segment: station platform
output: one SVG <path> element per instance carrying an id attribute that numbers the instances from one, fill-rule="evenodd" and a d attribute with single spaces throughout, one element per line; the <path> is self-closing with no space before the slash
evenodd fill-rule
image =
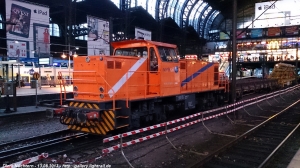
<path id="1" fill-rule="evenodd" d="M 61 91 L 60 90 L 60 86 L 53 87 L 47 86 L 42 86 L 40 90 L 40 88 L 32 88 L 29 86 L 24 86 L 26 87 L 21 87 L 16 89 L 16 98 L 15 102 L 12 95 L 9 96 L 9 100 L 8 101 L 10 105 L 10 108 L 13 108 L 16 103 L 17 110 L 18 112 L 25 111 L 29 112 L 30 110 L 33 111 L 39 110 L 40 112 L 40 109 L 36 109 L 36 98 L 39 102 L 47 100 L 56 100 L 60 99 L 60 95 Z M 4 111 L 6 109 L 7 105 L 6 95 L 1 95 L 0 100 L 0 112 Z M 73 98 L 73 85 L 68 85 L 70 86 L 65 86 L 66 94 L 66 98 Z M 32 107 L 32 108 L 29 107 L 33 106 Z M 37 95 L 36 93 L 37 90 Z"/>
<path id="2" fill-rule="evenodd" d="M 40 88 L 37 88 L 37 93 L 38 95 L 47 94 L 60 93 L 60 87 L 58 84 L 56 87 L 44 86 L 42 86 L 40 90 Z M 29 87 L 31 86 L 24 86 L 26 87 L 22 87 L 18 88 L 18 86 L 16 92 L 17 96 L 21 96 L 36 95 L 36 89 L 34 88 Z M 67 93 L 69 92 L 73 92 L 73 85 L 68 85 L 70 86 L 65 86 L 65 88 Z M 5 95 L 1 95 L 1 97 L 5 97 Z"/>
<path id="3" fill-rule="evenodd" d="M 20 115 L 28 114 L 37 113 L 45 112 L 48 108 L 49 109 L 48 107 L 32 106 L 28 106 L 24 107 L 18 107 L 16 112 L 4 113 L 5 109 L 0 109 L 0 118 L 13 116 Z"/>

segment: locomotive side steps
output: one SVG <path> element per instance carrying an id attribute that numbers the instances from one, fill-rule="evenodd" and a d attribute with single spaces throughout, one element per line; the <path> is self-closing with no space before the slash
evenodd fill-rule
<path id="1" fill-rule="evenodd" d="M 127 127 L 129 126 L 130 122 L 130 108 L 126 108 L 126 101 L 121 101 L 117 102 L 117 103 L 119 107 L 115 108 L 115 115 L 116 129 Z"/>

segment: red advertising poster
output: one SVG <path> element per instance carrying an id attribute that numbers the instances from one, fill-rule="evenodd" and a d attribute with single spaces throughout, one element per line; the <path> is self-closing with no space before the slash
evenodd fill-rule
<path id="1" fill-rule="evenodd" d="M 268 28 L 268 31 L 267 36 L 271 37 L 274 36 L 280 36 L 281 30 L 279 27 L 271 27 L 273 28 Z"/>
<path id="2" fill-rule="evenodd" d="M 285 35 L 298 35 L 299 31 L 299 30 L 298 26 L 289 26 L 291 27 L 286 27 L 285 30 Z"/>
<path id="3" fill-rule="evenodd" d="M 242 30 L 237 30 L 236 33 L 237 39 L 246 38 L 246 31 L 242 32 Z"/>

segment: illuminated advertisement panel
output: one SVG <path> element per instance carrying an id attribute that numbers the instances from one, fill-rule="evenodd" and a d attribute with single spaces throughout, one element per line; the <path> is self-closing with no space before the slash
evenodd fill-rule
<path id="1" fill-rule="evenodd" d="M 285 35 L 298 35 L 299 33 L 299 27 L 297 26 L 288 26 L 290 27 L 285 27 Z"/>
<path id="2" fill-rule="evenodd" d="M 109 35 L 109 22 L 92 16 L 87 16 L 88 29 L 88 39 L 87 43 L 88 49 L 88 55 L 110 55 Z"/>
<path id="3" fill-rule="evenodd" d="M 280 36 L 281 32 L 281 29 L 278 27 L 271 27 L 273 28 L 268 28 L 267 35 L 269 37 Z"/>
<path id="4" fill-rule="evenodd" d="M 237 30 L 236 33 L 237 39 L 247 38 L 246 37 L 246 31 L 241 30 Z M 243 31 L 243 32 L 242 33 L 242 31 Z"/>
<path id="5" fill-rule="evenodd" d="M 33 58 L 39 55 L 33 53 L 38 53 L 42 56 L 50 56 L 50 44 L 49 21 L 49 7 L 40 6 L 33 4 L 26 3 L 14 0 L 6 0 L 6 20 L 13 24 L 7 24 L 7 34 L 6 32 L 7 41 L 8 57 L 27 58 Z"/>
<path id="6" fill-rule="evenodd" d="M 263 29 L 251 29 L 251 38 L 259 38 L 263 36 Z"/>
<path id="7" fill-rule="evenodd" d="M 284 26 L 299 25 L 300 19 L 300 1 L 298 0 L 285 0 L 283 1 L 273 1 L 257 3 L 255 5 L 255 19 L 258 19 L 254 22 L 253 26 L 256 28 L 277 27 Z"/>
<path id="8" fill-rule="evenodd" d="M 223 32 L 220 32 L 220 40 L 224 40 L 229 39 L 231 38 L 228 36 L 229 35 Z M 228 31 L 228 33 L 229 33 L 229 32 Z"/>

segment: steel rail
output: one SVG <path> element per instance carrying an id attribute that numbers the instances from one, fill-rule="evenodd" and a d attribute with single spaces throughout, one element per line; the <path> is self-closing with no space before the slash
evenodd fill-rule
<path id="1" fill-rule="evenodd" d="M 223 147 L 216 151 L 211 154 L 200 161 L 199 161 L 189 167 L 194 168 L 202 166 L 209 161 L 214 157 L 218 155 L 232 147 L 234 145 L 243 140 L 247 137 L 255 132 L 263 126 L 272 121 L 277 117 L 282 114 L 288 110 L 293 107 L 300 102 L 300 99 L 293 103 L 276 114 L 275 114 L 269 118 L 253 128 L 243 134 L 236 139 L 223 146 Z"/>

